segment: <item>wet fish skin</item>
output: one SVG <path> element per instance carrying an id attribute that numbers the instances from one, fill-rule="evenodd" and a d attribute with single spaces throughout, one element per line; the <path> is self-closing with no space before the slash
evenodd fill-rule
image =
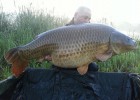
<path id="1" fill-rule="evenodd" d="M 13 74 L 15 74 L 15 76 L 19 76 L 24 70 L 28 64 L 30 59 L 39 59 L 46 56 L 47 55 L 51 55 L 52 59 L 52 63 L 57 66 L 65 68 L 78 68 L 78 72 L 82 74 L 85 74 L 87 70 L 87 65 L 92 62 L 98 60 L 105 61 L 110 58 L 114 55 L 133 50 L 137 48 L 136 42 L 134 41 L 129 37 L 125 35 L 111 27 L 101 24 L 93 24 L 89 23 L 87 24 L 73 25 L 69 26 L 65 26 L 54 29 L 48 31 L 38 35 L 36 39 L 35 39 L 31 42 L 23 46 L 17 47 L 12 49 L 5 54 L 5 59 L 10 63 L 13 65 L 12 70 Z"/>

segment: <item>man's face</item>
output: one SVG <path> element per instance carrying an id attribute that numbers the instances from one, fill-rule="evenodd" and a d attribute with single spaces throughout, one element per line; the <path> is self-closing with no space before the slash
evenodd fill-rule
<path id="1" fill-rule="evenodd" d="M 84 12 L 80 13 L 77 13 L 74 18 L 74 20 L 75 24 L 84 23 L 89 23 L 91 18 L 91 13 L 89 12 Z"/>

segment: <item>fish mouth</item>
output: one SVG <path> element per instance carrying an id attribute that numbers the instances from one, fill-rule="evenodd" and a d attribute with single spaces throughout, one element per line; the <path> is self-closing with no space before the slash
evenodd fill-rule
<path id="1" fill-rule="evenodd" d="M 128 42 L 127 44 L 126 42 L 126 48 L 124 45 L 123 49 L 124 47 L 124 52 L 130 51 L 134 51 L 138 49 L 138 46 L 136 41 L 132 39 L 131 38 Z"/>

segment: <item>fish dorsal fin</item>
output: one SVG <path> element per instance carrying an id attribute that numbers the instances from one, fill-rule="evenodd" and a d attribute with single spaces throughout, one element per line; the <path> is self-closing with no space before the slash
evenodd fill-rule
<path id="1" fill-rule="evenodd" d="M 112 50 L 108 50 L 108 51 L 102 54 L 98 54 L 96 55 L 96 59 L 100 60 L 101 61 L 105 61 L 112 57 L 113 53 L 113 51 Z"/>

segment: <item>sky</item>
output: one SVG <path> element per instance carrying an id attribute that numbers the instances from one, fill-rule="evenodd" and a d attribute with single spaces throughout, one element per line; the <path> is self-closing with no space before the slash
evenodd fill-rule
<path id="1" fill-rule="evenodd" d="M 20 7 L 24 6 L 25 7 L 29 7 L 33 8 L 37 10 L 42 10 L 47 11 L 45 10 L 52 12 L 50 11 L 54 11 L 54 14 L 58 16 L 65 16 L 69 18 L 72 18 L 76 9 L 80 6 L 85 6 L 90 8 L 92 12 L 92 19 L 93 21 L 101 18 L 106 18 L 111 20 L 109 21 L 116 22 L 126 22 L 134 24 L 140 24 L 140 0 L 0 0 L 0 10 L 4 11 L 5 12 L 18 12 Z"/>

